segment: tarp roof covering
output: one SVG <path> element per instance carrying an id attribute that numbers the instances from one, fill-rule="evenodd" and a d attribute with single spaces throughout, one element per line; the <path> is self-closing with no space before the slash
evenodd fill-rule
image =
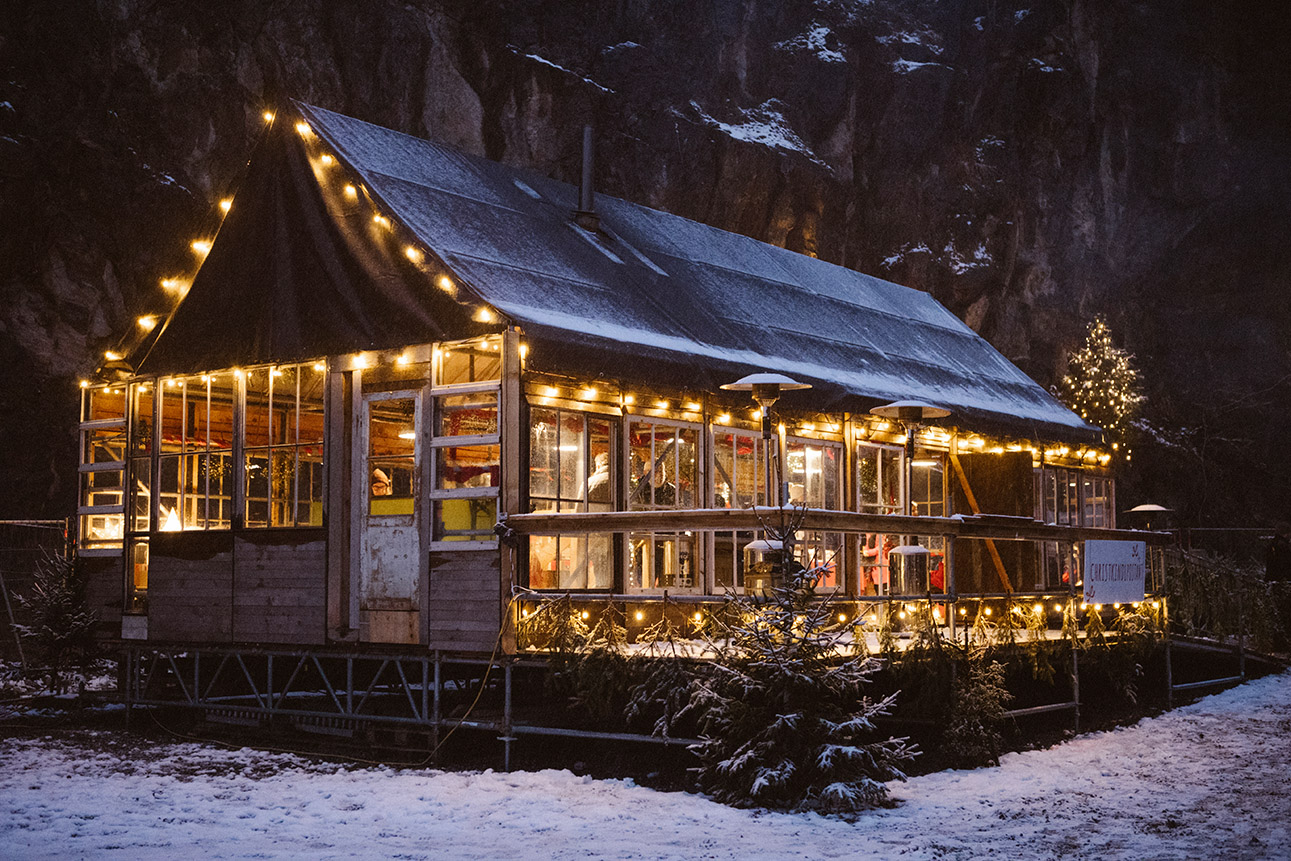
<path id="1" fill-rule="evenodd" d="M 303 120 L 366 198 L 347 206 L 306 150 L 312 143 L 281 122 L 257 152 L 233 208 L 190 291 L 141 369 L 167 372 L 276 361 L 469 336 L 489 328 L 471 320 L 468 299 L 483 301 L 527 333 L 531 368 L 716 391 L 719 385 L 756 370 L 777 371 L 814 384 L 811 391 L 786 395 L 785 405 L 863 411 L 884 401 L 917 399 L 951 408 L 951 424 L 995 426 L 1035 438 L 1093 438 L 1098 431 L 1060 404 L 928 294 L 696 222 L 603 195 L 595 196 L 601 230 L 591 232 L 575 224 L 576 187 L 312 106 L 296 105 Z M 401 257 L 399 242 L 376 235 L 372 205 L 431 253 L 468 292 L 454 299 L 434 287 L 426 271 Z"/>

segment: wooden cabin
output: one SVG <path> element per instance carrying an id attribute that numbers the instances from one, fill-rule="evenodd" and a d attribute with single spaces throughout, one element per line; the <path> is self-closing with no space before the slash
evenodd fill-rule
<path id="1" fill-rule="evenodd" d="M 299 103 L 273 119 L 217 229 L 193 243 L 202 261 L 190 277 L 169 280 L 172 301 L 125 343 L 83 394 L 79 555 L 106 637 L 146 643 L 283 645 L 359 650 L 386 645 L 482 655 L 516 650 L 515 626 L 526 602 L 565 593 L 590 604 L 721 601 L 727 593 L 767 588 L 756 554 L 764 508 L 793 503 L 809 510 L 794 554 L 822 571 L 820 588 L 865 602 L 893 595 L 892 548 L 921 546 L 929 552 L 928 590 L 944 597 L 1071 594 L 1083 538 L 1114 535 L 1114 488 L 1100 431 L 1069 411 L 927 294 L 793 252 Z M 721 387 L 759 371 L 783 374 L 811 388 L 784 393 L 769 424 L 747 393 Z M 870 412 L 881 404 L 923 401 L 950 414 L 913 425 Z"/>

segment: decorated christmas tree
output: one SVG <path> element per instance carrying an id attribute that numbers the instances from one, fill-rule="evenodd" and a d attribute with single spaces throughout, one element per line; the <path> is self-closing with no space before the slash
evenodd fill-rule
<path id="1" fill-rule="evenodd" d="M 1090 322 L 1083 345 L 1068 357 L 1068 371 L 1058 385 L 1058 395 L 1070 408 L 1088 421 L 1103 428 L 1114 448 L 1129 456 L 1126 440 L 1130 424 L 1142 400 L 1139 388 L 1139 374 L 1132 363 L 1132 354 L 1114 344 L 1111 331 L 1101 315 Z"/>

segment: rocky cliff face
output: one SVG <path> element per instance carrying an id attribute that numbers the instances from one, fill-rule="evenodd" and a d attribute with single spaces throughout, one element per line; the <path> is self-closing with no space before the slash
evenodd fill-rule
<path id="1" fill-rule="evenodd" d="M 1291 225 L 1291 82 L 1278 54 L 1287 21 L 1231 3 L 1168 4 L 1039 0 L 748 0 L 570 3 L 557 0 L 234 3 L 10 0 L 0 13 L 0 340 L 8 371 L 0 388 L 4 420 L 0 470 L 16 489 L 0 506 L 0 517 L 63 516 L 73 506 L 75 382 L 135 317 L 161 305 L 159 279 L 189 266 L 187 241 L 236 179 L 262 123 L 261 113 L 293 97 L 571 180 L 577 172 L 579 129 L 589 118 L 598 127 L 598 188 L 930 291 L 1042 383 L 1050 383 L 1093 314 L 1106 313 L 1148 375 L 1151 421 L 1163 431 L 1126 489 L 1227 523 L 1258 509 L 1286 519 L 1291 472 L 1282 462 L 1291 403 L 1291 306 L 1285 238 Z"/>

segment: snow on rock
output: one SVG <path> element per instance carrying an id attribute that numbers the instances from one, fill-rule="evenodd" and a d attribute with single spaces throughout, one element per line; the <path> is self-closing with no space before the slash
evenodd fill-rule
<path id="1" fill-rule="evenodd" d="M 809 30 L 790 39 L 777 43 L 774 47 L 778 50 L 790 53 L 807 53 L 815 55 L 819 60 L 829 63 L 842 63 L 847 60 L 841 51 L 828 47 L 829 38 L 832 34 L 831 29 L 826 25 L 814 23 Z"/>
<path id="2" fill-rule="evenodd" d="M 538 55 L 530 53 L 523 53 L 523 57 L 557 70 L 561 72 L 572 76 L 594 87 L 607 94 L 612 94 L 614 91 L 592 80 L 556 63 Z M 517 51 L 513 47 L 512 51 Z"/>
<path id="3" fill-rule="evenodd" d="M 936 42 L 936 35 L 928 31 L 918 32 L 902 31 L 878 37 L 875 41 L 885 45 L 907 45 L 921 47 L 927 50 L 934 55 L 942 55 L 944 48 Z"/>
<path id="4" fill-rule="evenodd" d="M 923 68 L 932 68 L 948 70 L 952 67 L 942 63 L 932 62 L 921 62 L 904 59 L 899 59 L 892 62 L 892 68 L 899 74 L 909 74 Z"/>
<path id="5" fill-rule="evenodd" d="M 956 248 L 953 242 L 948 242 L 943 250 L 943 262 L 954 274 L 961 275 L 973 270 L 988 267 L 994 262 L 987 250 L 984 243 L 979 243 L 967 257 Z"/>
<path id="6" fill-rule="evenodd" d="M 83 732 L 74 736 L 0 740 L 0 845 L 5 859 L 88 857 L 132 859 L 213 858 L 410 858 L 795 859 L 835 858 L 972 859 L 986 856 L 1101 859 L 1286 858 L 1291 833 L 1291 674 L 1268 677 L 1135 725 L 1080 737 L 1052 749 L 1005 755 L 999 768 L 937 773 L 892 785 L 900 806 L 865 814 L 855 824 L 821 817 L 729 809 L 692 794 L 655 792 L 625 780 L 595 780 L 562 771 L 503 774 L 345 766 L 281 754 L 189 744 L 151 744 L 118 734 Z"/>
<path id="7" fill-rule="evenodd" d="M 1056 67 L 1039 58 L 1033 58 L 1029 63 L 1030 67 L 1045 73 L 1061 72 L 1065 70 L 1060 67 Z"/>
<path id="8" fill-rule="evenodd" d="M 697 102 L 691 101 L 690 106 L 699 116 L 703 123 L 719 130 L 733 138 L 777 149 L 800 153 L 819 164 L 823 164 L 790 126 L 783 115 L 783 103 L 776 99 L 770 99 L 761 105 L 750 109 L 739 109 L 740 120 L 733 123 L 723 122 L 707 114 Z"/>

